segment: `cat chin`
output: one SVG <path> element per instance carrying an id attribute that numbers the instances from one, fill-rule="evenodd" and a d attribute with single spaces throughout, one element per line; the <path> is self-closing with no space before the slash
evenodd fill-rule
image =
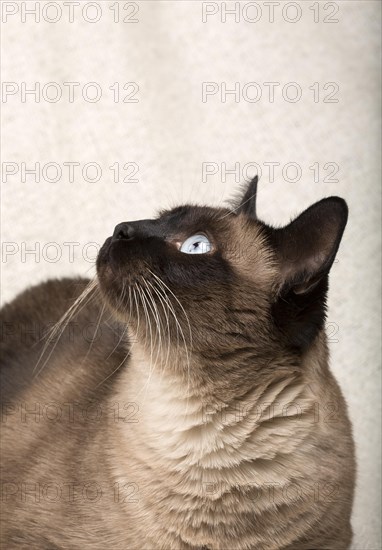
<path id="1" fill-rule="evenodd" d="M 148 278 L 143 265 L 141 265 L 138 259 L 133 258 L 124 251 L 124 242 L 120 243 L 108 238 L 100 249 L 96 264 L 98 283 L 104 299 L 117 316 L 120 321 L 126 321 L 131 318 L 131 313 L 134 304 L 128 302 L 130 294 L 128 289 L 133 287 L 141 279 Z"/>
<path id="2" fill-rule="evenodd" d="M 113 271 L 115 275 L 120 276 L 122 275 L 121 270 L 125 266 L 126 262 L 127 251 L 123 241 L 115 241 L 110 237 L 106 239 L 106 240 L 99 252 L 97 260 L 97 270 L 103 266 L 107 266 Z"/>

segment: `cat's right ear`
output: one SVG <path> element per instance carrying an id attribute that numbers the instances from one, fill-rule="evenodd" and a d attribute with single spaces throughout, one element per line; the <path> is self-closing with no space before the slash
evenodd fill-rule
<path id="1" fill-rule="evenodd" d="M 239 200 L 238 205 L 235 209 L 237 213 L 243 213 L 253 219 L 256 219 L 256 207 L 257 191 L 258 177 L 257 175 L 248 183 L 244 193 Z"/>

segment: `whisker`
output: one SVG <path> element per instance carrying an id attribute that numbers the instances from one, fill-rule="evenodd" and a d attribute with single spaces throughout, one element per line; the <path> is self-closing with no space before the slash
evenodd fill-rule
<path id="1" fill-rule="evenodd" d="M 157 362 L 159 357 L 161 357 L 162 347 L 162 340 L 161 329 L 162 327 L 160 318 L 155 301 L 145 279 L 143 282 L 145 284 L 147 292 L 148 304 L 154 316 L 156 321 L 157 331 L 159 342 L 158 350 L 157 351 L 156 360 L 155 365 Z M 156 339 L 154 343 L 155 346 Z"/>
<path id="2" fill-rule="evenodd" d="M 178 324 L 181 334 L 184 345 L 186 355 L 187 369 L 187 400 L 186 415 L 188 408 L 189 393 L 190 385 L 190 358 L 186 340 L 181 326 L 178 320 L 174 311 L 172 311 L 177 324 Z M 154 273 L 149 269 L 149 272 L 154 276 L 157 281 L 159 285 L 161 285 L 164 292 L 164 288 L 168 290 L 175 299 L 181 308 L 185 316 L 187 321 L 190 334 L 190 341 L 192 346 L 192 335 L 190 323 L 187 315 L 182 305 L 178 299 L 168 286 Z M 172 304 L 171 306 L 172 310 L 173 310 Z"/>
<path id="3" fill-rule="evenodd" d="M 97 384 L 96 389 L 100 386 L 116 373 L 121 367 L 124 363 L 129 355 L 134 344 L 129 348 L 127 353 L 123 359 L 112 372 L 101 381 Z M 106 359 L 109 359 L 114 352 L 118 347 L 126 334 L 128 330 L 128 322 L 126 325 L 117 343 L 113 349 L 109 354 Z M 129 321 L 131 318 L 131 288 L 129 285 L 129 295 L 130 299 L 129 304 Z M 125 289 L 124 283 L 121 293 L 120 302 L 122 303 L 123 299 L 121 294 L 126 294 Z"/>
<path id="4" fill-rule="evenodd" d="M 173 292 L 164 282 L 161 278 L 160 278 L 153 272 L 149 269 L 149 272 L 157 279 L 159 283 L 163 285 L 174 298 L 179 305 L 186 319 L 188 326 L 190 338 L 191 346 L 192 344 L 192 332 L 188 316 L 183 306 L 177 297 Z"/>
<path id="5" fill-rule="evenodd" d="M 81 294 L 58 321 L 50 330 L 47 335 L 47 340 L 32 372 L 36 370 L 40 364 L 46 352 L 49 345 L 51 344 L 54 337 L 58 336 L 52 349 L 39 369 L 37 370 L 36 377 L 39 375 L 48 362 L 54 351 L 61 337 L 73 316 L 78 314 L 86 305 L 88 305 L 93 297 L 91 294 L 96 288 L 98 291 L 98 284 L 97 280 L 91 280 L 87 286 Z"/>
<path id="6" fill-rule="evenodd" d="M 89 347 L 86 354 L 83 358 L 81 362 L 81 366 L 87 358 L 92 348 L 94 342 L 97 336 L 97 333 L 99 329 L 100 325 L 101 319 L 103 316 L 106 307 L 106 303 L 104 302 L 99 315 L 94 334 Z"/>
<path id="7" fill-rule="evenodd" d="M 127 354 L 115 369 L 99 383 L 97 385 L 95 388 L 96 389 L 109 379 L 112 376 L 117 372 L 124 363 L 126 360 L 129 354 Z"/>
<path id="8" fill-rule="evenodd" d="M 163 299 L 157 288 L 153 285 L 152 285 L 150 281 L 146 281 L 146 283 L 150 286 L 152 290 L 158 298 L 162 307 L 164 313 L 166 318 L 167 332 L 167 354 L 163 369 L 164 371 L 167 365 L 168 365 L 171 346 L 170 324 L 169 323 L 169 307 Z M 178 334 L 178 329 L 177 332 Z"/>
<path id="9" fill-rule="evenodd" d="M 148 387 L 151 379 L 153 367 L 153 343 L 152 328 L 150 319 L 149 314 L 146 303 L 146 299 L 144 290 L 138 283 L 136 287 L 141 299 L 142 306 L 144 310 L 145 317 L 146 323 L 146 340 L 147 338 L 147 326 L 149 326 L 150 336 L 150 366 L 148 379 L 138 395 L 146 388 L 145 396 L 146 396 Z"/>

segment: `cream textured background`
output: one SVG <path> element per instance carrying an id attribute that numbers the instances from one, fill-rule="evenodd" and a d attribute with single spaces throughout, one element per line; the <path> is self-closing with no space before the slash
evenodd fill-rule
<path id="1" fill-rule="evenodd" d="M 139 1 L 138 23 L 113 22 L 112 2 L 98 2 L 103 14 L 97 23 L 86 23 L 77 10 L 74 22 L 68 24 L 67 7 L 58 23 L 36 22 L 29 16 L 23 24 L 19 14 L 9 17 L 2 30 L 3 81 L 20 83 L 49 82 L 98 82 L 104 94 L 97 104 L 84 101 L 77 90 L 73 104 L 63 98 L 56 103 L 20 101 L 20 94 L 10 96 L 2 106 L 3 144 L 2 161 L 28 164 L 52 162 L 97 162 L 103 168 L 102 178 L 96 183 L 85 182 L 80 173 L 72 184 L 64 174 L 59 183 L 20 181 L 20 174 L 8 178 L 2 189 L 2 240 L 17 247 L 56 242 L 63 248 L 62 258 L 56 262 L 18 252 L 2 258 L 2 299 L 7 302 L 25 287 L 50 277 L 92 273 L 91 263 L 81 255 L 87 242 L 102 243 L 118 221 L 151 217 L 158 208 L 186 201 L 220 204 L 238 188 L 232 175 L 223 182 L 220 173 L 202 183 L 202 162 L 227 163 L 227 168 L 252 162 L 300 163 L 303 177 L 296 184 L 285 181 L 279 167 L 273 184 L 264 170 L 260 186 L 257 212 L 266 222 L 284 223 L 319 198 L 337 193 L 349 203 L 350 218 L 331 278 L 329 321 L 338 330 L 331 345 L 332 367 L 348 400 L 357 446 L 359 470 L 354 514 L 355 550 L 380 549 L 380 354 L 380 291 L 379 284 L 380 216 L 379 49 L 380 3 L 375 1 L 340 1 L 339 23 L 313 23 L 312 1 L 299 2 L 303 17 L 294 24 L 284 21 L 276 8 L 274 24 L 269 22 L 265 5 L 259 23 L 235 22 L 231 15 L 222 24 L 220 12 L 203 23 L 201 1 Z M 298 82 L 304 91 L 298 103 L 287 103 L 276 90 L 275 102 L 234 102 L 231 95 L 224 104 L 216 94 L 203 104 L 201 97 L 202 81 L 235 83 Z M 114 103 L 109 85 L 134 81 L 139 84 L 139 103 Z M 314 103 L 309 85 L 334 81 L 339 84 L 338 103 Z M 139 164 L 138 183 L 114 183 L 110 167 L 114 162 Z M 313 181 L 312 164 L 338 163 L 338 183 L 329 183 Z M 72 260 L 65 242 L 79 242 Z M 55 255 L 52 248 L 43 252 L 51 259 Z"/>

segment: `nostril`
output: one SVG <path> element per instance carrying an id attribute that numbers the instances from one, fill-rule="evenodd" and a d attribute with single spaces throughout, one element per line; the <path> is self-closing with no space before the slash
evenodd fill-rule
<path id="1" fill-rule="evenodd" d="M 133 239 L 135 235 L 135 231 L 133 226 L 127 223 L 122 223 L 117 225 L 114 231 L 113 236 L 113 240 L 129 240 Z"/>

